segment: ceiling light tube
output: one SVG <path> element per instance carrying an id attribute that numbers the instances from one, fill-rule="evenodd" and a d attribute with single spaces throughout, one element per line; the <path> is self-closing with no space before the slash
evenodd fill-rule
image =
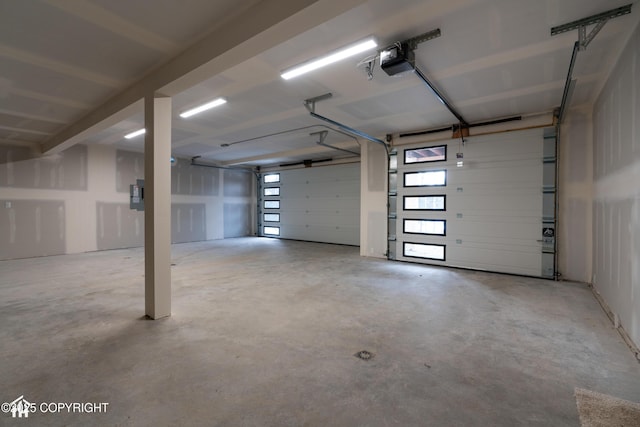
<path id="1" fill-rule="evenodd" d="M 283 79 L 287 80 L 326 66 L 347 58 L 377 47 L 377 44 L 373 38 L 371 38 L 353 45 L 351 45 L 337 51 L 294 67 L 284 71 L 281 75 Z"/>
<path id="2" fill-rule="evenodd" d="M 214 100 L 207 103 L 191 109 L 184 112 L 180 113 L 180 117 L 187 118 L 202 112 L 221 105 L 225 104 L 227 101 L 223 98 L 218 98 Z"/>
<path id="3" fill-rule="evenodd" d="M 125 136 L 126 139 L 131 139 L 137 137 L 137 136 L 145 134 L 146 130 L 147 129 L 143 128 L 138 130 L 137 130 L 126 135 Z"/>

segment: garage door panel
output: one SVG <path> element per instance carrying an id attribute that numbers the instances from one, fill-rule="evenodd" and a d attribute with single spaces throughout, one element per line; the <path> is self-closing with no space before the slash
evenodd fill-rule
<path id="1" fill-rule="evenodd" d="M 263 197 L 263 200 L 278 200 L 281 208 L 264 210 L 264 213 L 276 213 L 280 215 L 278 223 L 264 222 L 265 226 L 278 227 L 276 234 L 271 234 L 272 237 L 353 245 L 360 245 L 360 163 L 278 171 L 281 180 L 277 183 L 267 183 L 263 187 L 279 187 L 279 196 Z"/>
<path id="2" fill-rule="evenodd" d="M 310 196 L 309 198 L 282 198 L 281 207 L 282 210 L 287 210 L 306 211 L 306 210 L 321 211 L 350 210 L 355 208 L 359 209 L 359 198 L 345 197 L 340 197 L 326 198 Z"/>
<path id="3" fill-rule="evenodd" d="M 359 239 L 359 227 L 349 227 L 328 225 L 324 226 L 320 225 L 288 225 L 282 229 L 280 237 L 290 239 L 321 242 L 326 241 L 333 243 L 351 245 L 354 240 Z"/>
<path id="4" fill-rule="evenodd" d="M 325 227 L 336 227 L 336 223 L 338 227 L 348 227 L 357 228 L 359 225 L 359 219 L 353 218 L 344 218 L 340 215 L 336 214 L 323 215 L 309 214 L 290 215 L 285 213 L 286 214 L 281 214 L 281 222 L 286 224 L 288 226 L 303 226 L 309 224 Z"/>
<path id="5" fill-rule="evenodd" d="M 520 215 L 524 213 L 529 213 L 541 206 L 542 200 L 542 195 L 539 189 L 537 192 L 524 192 L 515 195 L 510 193 L 495 195 L 497 194 L 475 195 L 453 196 L 448 198 L 447 209 L 453 212 L 468 213 L 477 213 L 482 212 L 486 215 L 495 213 L 496 214 L 502 213 L 503 216 L 512 216 L 503 214 L 508 211 L 514 214 Z"/>
<path id="6" fill-rule="evenodd" d="M 537 133 L 541 134 L 537 128 L 533 130 L 513 132 L 506 134 L 500 134 L 486 135 L 486 138 L 473 137 L 467 138 L 467 142 L 463 148 L 465 152 L 470 154 L 483 160 L 498 159 L 507 160 L 513 158 L 517 159 L 524 156 L 531 157 L 537 157 L 540 150 L 538 145 L 538 141 L 524 139 L 522 135 Z"/>
<path id="7" fill-rule="evenodd" d="M 282 171 L 280 173 L 292 178 L 281 181 L 286 184 L 305 182 L 314 183 L 323 183 L 345 181 L 360 180 L 359 166 L 358 168 L 348 167 L 356 164 L 354 163 L 346 165 L 334 165 L 323 167 L 318 167 L 297 169 Z M 337 174 L 332 174 L 332 171 L 338 171 Z"/>
<path id="8" fill-rule="evenodd" d="M 533 183 L 537 183 L 539 189 L 542 179 L 541 162 L 539 161 L 533 164 L 529 163 L 525 165 L 512 166 L 508 167 L 482 168 L 474 168 L 472 162 L 467 169 L 461 168 L 458 170 L 452 170 L 447 181 L 448 185 L 481 184 L 508 185 L 512 187 L 519 184 L 523 184 L 526 188 Z"/>
<path id="9" fill-rule="evenodd" d="M 309 209 L 309 207 L 302 206 L 298 208 L 281 209 L 280 212 L 283 215 L 288 217 L 289 219 L 294 218 L 299 218 L 310 215 L 315 215 L 321 218 L 323 216 L 335 216 L 339 217 L 343 215 L 346 215 L 345 221 L 348 220 L 354 219 L 352 212 L 355 207 L 351 207 L 352 209 L 342 206 L 337 206 L 334 210 L 333 208 L 315 209 Z"/>
<path id="10" fill-rule="evenodd" d="M 444 141 L 439 144 L 448 145 L 448 160 L 441 162 L 404 165 L 404 152 L 428 144 L 412 144 L 398 150 L 397 175 L 397 204 L 390 204 L 392 210 L 390 252 L 399 260 L 537 276 L 554 274 L 554 267 L 549 271 L 547 263 L 543 266 L 543 245 L 554 247 L 554 231 L 551 229 L 551 240 L 541 234 L 554 224 L 555 206 L 555 161 L 550 156 L 549 144 L 545 142 L 543 128 L 504 134 L 469 137 L 463 148 L 456 142 Z M 405 187 L 405 173 L 424 172 L 446 170 L 446 185 L 438 187 Z M 445 211 L 405 209 L 404 197 L 429 196 L 441 195 L 446 197 Z M 422 222 L 412 222 L 409 231 L 429 232 L 433 230 L 428 221 L 437 219 L 446 220 L 446 236 L 438 236 L 404 232 L 405 220 L 427 220 Z M 429 259 L 429 249 L 424 249 L 424 245 L 444 245 L 446 256 L 444 261 Z M 463 167 L 457 167 L 456 150 L 464 153 Z M 421 249 L 414 249 L 421 244 L 426 257 L 416 258 Z M 411 248 L 409 257 L 406 253 L 407 243 Z M 390 169 L 391 176 L 397 172 Z M 440 145 L 432 142 L 430 146 Z"/>
<path id="11" fill-rule="evenodd" d="M 451 265 L 466 266 L 472 266 L 477 268 L 490 269 L 493 271 L 516 272 L 519 270 L 528 270 L 536 275 L 540 274 L 541 251 L 526 250 L 529 248 L 516 248 L 509 250 L 501 249 L 497 246 L 477 244 L 466 244 L 448 247 L 448 261 Z"/>
<path id="12" fill-rule="evenodd" d="M 541 254 L 541 243 L 533 242 L 528 239 L 522 239 L 507 237 L 498 238 L 491 236 L 471 236 L 465 237 L 458 235 L 454 237 L 449 236 L 430 236 L 402 233 L 399 236 L 405 241 L 426 244 L 441 244 L 447 246 L 447 258 L 450 259 L 455 252 L 456 248 L 462 248 L 466 250 L 479 251 L 483 251 L 487 250 L 536 254 Z M 505 250 L 505 246 L 509 246 L 509 250 Z M 482 257 L 478 256 L 479 260 Z"/>
<path id="13" fill-rule="evenodd" d="M 454 260 L 446 264 L 449 266 L 470 269 L 504 273 L 531 276 L 540 276 L 540 269 L 536 266 L 528 266 L 511 264 L 512 260 L 502 259 L 507 262 L 503 262 L 499 260 L 495 263 L 487 262 L 486 260 L 482 262 L 478 262 L 472 259 L 459 260 L 459 261 Z"/>
<path id="14" fill-rule="evenodd" d="M 463 236 L 455 236 L 458 238 L 454 241 L 452 240 L 447 243 L 453 245 L 471 249 L 485 251 L 485 250 L 522 253 L 539 254 L 541 253 L 541 244 L 536 242 L 532 242 L 528 239 L 521 239 L 505 237 L 470 236 L 466 238 Z M 504 248 L 508 246 L 508 251 Z"/>
<path id="15" fill-rule="evenodd" d="M 455 199 L 458 201 L 465 197 L 478 196 L 487 197 L 506 196 L 515 197 L 520 196 L 533 197 L 537 196 L 542 197 L 543 190 L 537 181 L 529 182 L 521 182 L 513 181 L 498 183 L 478 183 L 474 182 L 453 184 L 449 179 L 446 187 L 405 187 L 402 191 L 402 195 L 436 195 L 440 194 L 451 195 L 456 195 Z"/>
<path id="16" fill-rule="evenodd" d="M 461 147 L 454 141 L 448 140 L 439 143 L 448 145 L 448 157 L 446 161 L 442 161 L 415 163 L 405 164 L 403 160 L 405 151 L 413 150 L 421 144 L 412 144 L 399 150 L 399 163 L 408 169 L 413 169 L 418 170 L 427 165 L 437 166 L 442 167 L 443 165 L 455 167 L 457 159 L 455 153 L 460 151 L 478 161 L 483 165 L 490 165 L 495 168 L 495 164 L 521 161 L 526 160 L 538 159 L 540 151 L 536 141 L 532 143 L 512 140 L 513 141 L 506 141 L 498 135 L 491 135 L 489 139 L 481 141 L 476 137 L 465 138 L 467 143 Z"/>
<path id="17" fill-rule="evenodd" d="M 359 183 L 357 189 L 354 183 L 347 185 L 344 183 L 334 183 L 336 182 L 328 184 L 304 184 L 300 186 L 296 186 L 292 188 L 292 186 L 282 186 L 281 192 L 283 200 L 286 199 L 300 199 L 307 198 L 307 196 L 312 196 L 315 198 L 324 198 L 328 199 L 337 198 L 359 198 Z"/>
<path id="18" fill-rule="evenodd" d="M 453 183 L 449 182 L 449 188 L 444 190 L 451 194 L 455 193 L 459 196 L 485 196 L 489 197 L 502 196 L 535 195 L 542 195 L 542 188 L 538 185 L 539 181 L 526 181 L 508 180 L 510 181 L 491 183 L 470 182 L 460 183 Z"/>
<path id="19" fill-rule="evenodd" d="M 502 222 L 466 221 L 464 222 L 458 222 L 448 223 L 447 230 L 463 239 L 479 237 L 485 237 L 495 239 L 508 239 L 512 241 L 520 240 L 529 241 L 532 243 L 537 243 L 537 239 L 531 239 L 532 236 L 539 232 L 540 228 L 539 222 Z"/>

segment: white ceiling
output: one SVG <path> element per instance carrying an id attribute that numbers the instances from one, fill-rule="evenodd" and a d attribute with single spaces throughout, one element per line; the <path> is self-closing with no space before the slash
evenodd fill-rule
<path id="1" fill-rule="evenodd" d="M 355 66 L 366 54 L 289 81 L 280 78 L 281 70 L 373 34 L 382 47 L 440 27 L 443 36 L 418 45 L 416 63 L 470 123 L 511 116 L 550 112 L 559 105 L 577 30 L 551 38 L 549 28 L 630 3 L 626 0 L 368 0 L 349 11 L 304 32 L 173 97 L 174 116 L 172 150 L 175 156 L 196 157 L 226 165 L 270 165 L 303 160 L 342 156 L 346 153 L 317 145 L 318 136 L 309 134 L 329 129 L 327 143 L 358 152 L 359 141 L 325 127 L 309 115 L 302 101 L 331 91 L 333 98 L 317 103 L 318 113 L 380 138 L 389 133 L 414 131 L 452 125 L 457 121 L 414 74 L 390 77 L 377 67 L 370 82 L 363 69 Z M 85 0 L 0 0 L 0 141 L 7 143 L 40 143 L 45 142 L 215 29 L 260 2 L 256 0 Z M 636 3 L 632 14 L 609 21 L 585 51 L 580 52 L 574 73 L 578 81 L 571 106 L 591 105 L 634 25 L 639 21 Z M 86 142 L 141 150 L 143 139 L 125 140 L 123 135 L 144 126 L 141 112 L 86 138 Z M 229 103 L 186 120 L 177 113 L 219 96 L 226 97 Z"/>

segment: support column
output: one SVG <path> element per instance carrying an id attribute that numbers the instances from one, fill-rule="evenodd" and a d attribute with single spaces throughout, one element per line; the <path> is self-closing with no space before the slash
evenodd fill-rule
<path id="1" fill-rule="evenodd" d="M 145 101 L 145 186 L 144 190 L 145 220 L 145 309 L 146 315 L 153 319 L 166 317 L 171 315 L 171 195 L 171 170 L 170 166 L 171 146 L 171 98 L 155 94 L 146 96 Z"/>

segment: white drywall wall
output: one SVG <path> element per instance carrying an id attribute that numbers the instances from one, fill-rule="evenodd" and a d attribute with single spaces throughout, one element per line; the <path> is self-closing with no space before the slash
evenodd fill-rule
<path id="1" fill-rule="evenodd" d="M 361 152 L 361 196 L 360 219 L 360 254 L 364 256 L 382 258 L 386 258 L 387 244 L 387 189 L 388 159 L 383 145 L 363 140 Z"/>
<path id="2" fill-rule="evenodd" d="M 594 222 L 593 281 L 596 288 L 636 345 L 640 345 L 640 78 L 640 26 L 637 26 L 608 79 L 594 106 L 593 154 L 594 158 Z"/>
<path id="3" fill-rule="evenodd" d="M 118 184 L 118 179 L 134 180 L 143 177 L 143 170 L 141 166 L 127 173 L 125 178 L 118 176 L 118 162 L 124 158 L 140 156 L 140 153 L 126 152 L 108 146 L 90 145 L 85 147 L 74 148 L 72 163 L 65 157 L 66 151 L 53 157 L 38 158 L 25 154 L 23 150 L 12 150 L 21 157 L 11 159 L 12 154 L 8 154 L 1 160 L 2 178 L 0 185 L 1 214 L 14 210 L 13 214 L 0 216 L 0 239 L 9 239 L 9 233 L 4 232 L 15 227 L 16 217 L 30 215 L 30 210 L 39 209 L 38 202 L 46 207 L 48 202 L 63 203 L 61 208 L 64 219 L 62 243 L 48 251 L 38 247 L 38 240 L 20 242 L 21 230 L 15 230 L 17 242 L 4 253 L 0 253 L 0 259 L 8 258 L 94 251 L 103 248 L 143 245 L 144 213 L 129 210 L 128 182 Z M 206 233 L 197 234 L 197 240 L 224 239 L 224 204 L 245 204 L 251 219 L 244 219 L 252 225 L 247 234 L 255 233 L 255 178 L 251 173 L 235 172 L 226 175 L 243 174 L 242 180 L 236 179 L 225 187 L 225 174 L 219 169 L 203 169 L 189 165 L 187 160 L 179 160 L 182 173 L 192 181 L 197 178 L 199 183 L 205 179 L 211 179 L 215 188 L 208 188 L 208 192 L 194 184 L 173 192 L 172 203 L 175 208 L 185 210 L 184 224 L 188 224 L 190 205 L 206 211 Z M 39 223 L 31 226 L 41 229 L 42 236 L 46 237 L 47 233 L 58 233 L 60 227 L 52 227 L 57 219 L 35 215 Z M 185 241 L 196 234 L 185 229 L 184 236 L 175 236 L 177 241 Z M 113 209 L 104 209 L 101 216 L 100 205 L 105 206 L 111 205 Z M 119 214 L 117 218 L 105 217 L 115 212 Z M 8 242 L 1 242 L 6 247 L 10 246 Z M 190 192 L 191 187 L 199 191 Z M 105 236 L 110 238 L 105 244 Z"/>
<path id="4" fill-rule="evenodd" d="M 592 217 L 593 159 L 592 122 L 591 107 L 569 111 L 560 129 L 558 148 L 559 173 L 558 180 L 559 189 L 558 240 L 558 269 L 562 279 L 587 283 L 591 283 L 592 271 Z"/>

